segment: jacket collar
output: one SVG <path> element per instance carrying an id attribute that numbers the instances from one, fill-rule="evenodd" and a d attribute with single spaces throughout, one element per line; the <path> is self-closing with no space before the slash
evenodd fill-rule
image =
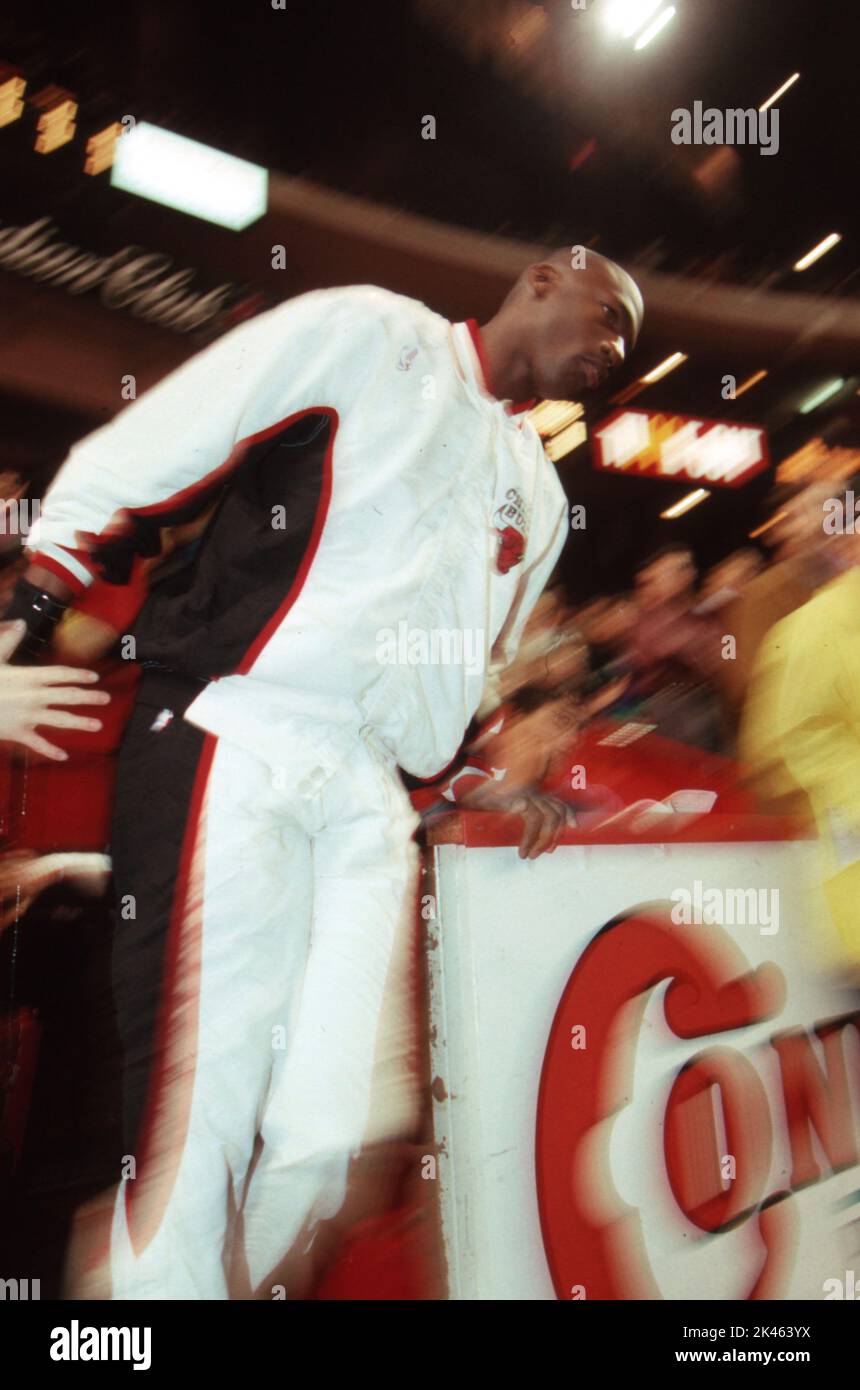
<path id="1" fill-rule="evenodd" d="M 503 400 L 496 395 L 491 386 L 485 352 L 479 326 L 475 318 L 452 324 L 452 334 L 456 355 L 466 379 L 484 399 L 501 404 L 508 415 L 519 414 L 532 408 L 536 402 L 535 399 L 515 404 L 508 400 Z"/>

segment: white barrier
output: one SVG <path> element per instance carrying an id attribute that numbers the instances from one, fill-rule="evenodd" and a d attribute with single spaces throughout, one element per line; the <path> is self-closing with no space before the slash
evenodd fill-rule
<path id="1" fill-rule="evenodd" d="M 690 839 L 667 843 L 568 843 L 533 862 L 521 862 L 506 824 L 491 816 L 452 817 L 431 838 L 423 916 L 428 919 L 432 1055 L 443 1233 L 451 1299 L 652 1298 L 833 1298 L 860 1263 L 860 1015 L 856 998 L 840 988 L 823 958 L 815 844 L 807 840 L 778 840 L 772 824 L 724 825 L 708 816 Z"/>

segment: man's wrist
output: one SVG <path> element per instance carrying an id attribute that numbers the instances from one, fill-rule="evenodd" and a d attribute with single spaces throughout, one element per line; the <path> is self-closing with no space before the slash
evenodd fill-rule
<path id="1" fill-rule="evenodd" d="M 11 660 L 16 664 L 30 664 L 38 658 L 53 636 L 56 626 L 66 609 L 67 602 L 26 578 L 20 578 L 13 589 L 11 601 L 4 616 L 6 620 L 22 620 L 25 624 L 25 633 Z"/>
<path id="2" fill-rule="evenodd" d="M 76 592 L 71 585 L 45 566 L 37 563 L 29 565 L 23 577 L 26 581 L 67 605 L 75 598 Z"/>

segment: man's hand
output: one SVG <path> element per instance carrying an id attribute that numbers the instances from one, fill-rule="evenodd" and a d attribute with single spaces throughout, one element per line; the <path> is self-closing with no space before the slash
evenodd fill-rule
<path id="1" fill-rule="evenodd" d="M 568 809 L 565 803 L 553 797 L 530 791 L 515 798 L 510 808 L 511 813 L 520 815 L 524 824 L 518 852 L 521 859 L 534 859 L 544 852 L 553 852 L 568 825 Z"/>
<path id="2" fill-rule="evenodd" d="M 523 827 L 518 851 L 520 859 L 533 859 L 545 852 L 551 852 L 555 849 L 569 822 L 569 808 L 561 800 L 530 789 L 518 789 L 514 791 L 501 791 L 499 783 L 488 780 L 461 797 L 461 803 L 471 808 L 521 816 Z"/>
<path id="3" fill-rule="evenodd" d="M 87 896 L 100 897 L 107 888 L 111 866 L 109 858 L 102 854 L 90 852 L 63 852 L 39 856 L 34 850 L 21 849 L 0 857 L 0 931 L 23 916 L 38 896 L 47 888 L 65 881 Z"/>
<path id="4" fill-rule="evenodd" d="M 98 672 L 61 666 L 10 666 L 6 664 L 22 639 L 26 628 L 22 620 L 13 623 L 0 625 L 0 740 L 9 740 L 58 761 L 67 759 L 67 753 L 36 732 L 38 725 L 94 732 L 102 728 L 101 720 L 71 713 L 51 706 L 87 705 L 105 705 L 111 698 L 106 692 L 80 687 L 90 686 L 99 679 Z"/>

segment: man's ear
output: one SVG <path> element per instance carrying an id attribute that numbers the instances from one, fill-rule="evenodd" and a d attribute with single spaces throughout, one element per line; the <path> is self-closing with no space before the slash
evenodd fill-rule
<path id="1" fill-rule="evenodd" d="M 561 277 L 558 268 L 548 262 L 539 262 L 529 267 L 527 273 L 527 282 L 531 291 L 537 298 L 542 299 L 555 288 Z"/>

